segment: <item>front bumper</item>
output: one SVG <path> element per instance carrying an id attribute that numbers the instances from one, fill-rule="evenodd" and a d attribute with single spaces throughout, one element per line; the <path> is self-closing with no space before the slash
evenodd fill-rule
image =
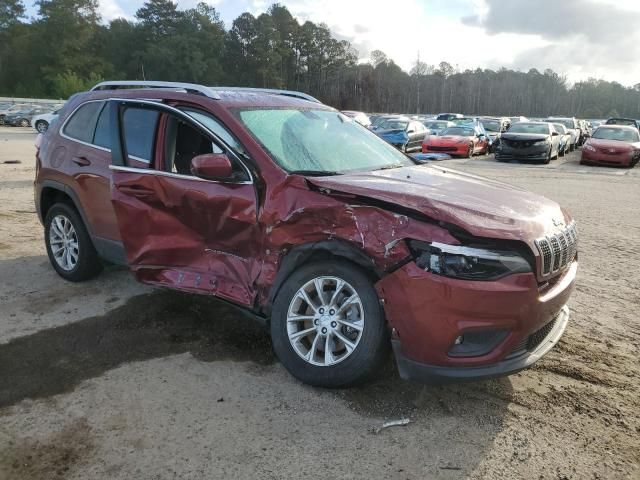
<path id="1" fill-rule="evenodd" d="M 447 154 L 453 156 L 457 156 L 464 157 L 468 155 L 469 148 L 469 144 L 462 144 L 440 145 L 433 145 L 423 144 L 422 149 L 422 153 L 442 153 Z"/>
<path id="2" fill-rule="evenodd" d="M 569 308 L 565 306 L 553 321 L 555 321 L 553 328 L 533 351 L 527 351 L 493 364 L 474 367 L 451 367 L 431 365 L 420 363 L 407 358 L 402 351 L 401 343 L 397 340 L 392 340 L 393 349 L 401 378 L 407 380 L 430 384 L 438 384 L 457 383 L 484 380 L 514 374 L 534 364 L 550 351 L 560 339 L 567 327 L 570 315 Z"/>
<path id="3" fill-rule="evenodd" d="M 452 279 L 426 272 L 411 262 L 379 281 L 376 285 L 379 297 L 383 300 L 385 314 L 392 331 L 393 344 L 401 375 L 405 378 L 423 381 L 439 381 L 450 377 L 452 381 L 471 380 L 509 374 L 527 367 L 546 353 L 551 346 L 547 340 L 540 344 L 528 345 L 529 339 L 548 333 L 548 339 L 559 338 L 564 330 L 568 318 L 566 306 L 573 289 L 579 263 L 573 261 L 560 276 L 541 286 L 533 273 L 514 274 L 494 281 L 473 281 Z M 462 336 L 465 342 L 474 336 L 495 332 L 499 333 L 486 349 L 460 355 L 455 341 Z M 551 332 L 544 330 L 557 318 Z"/>
<path id="4" fill-rule="evenodd" d="M 548 158 L 549 146 L 541 146 L 525 148 L 515 148 L 506 146 L 503 141 L 496 149 L 495 154 L 496 160 L 545 160 Z"/>
<path id="5" fill-rule="evenodd" d="M 622 154 L 607 154 L 600 152 L 592 152 L 583 148 L 581 155 L 581 163 L 604 165 L 627 167 L 631 165 L 635 158 L 630 154 L 626 153 Z"/>

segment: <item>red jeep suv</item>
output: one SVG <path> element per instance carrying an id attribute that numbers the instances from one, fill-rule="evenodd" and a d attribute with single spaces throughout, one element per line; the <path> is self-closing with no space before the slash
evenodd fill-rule
<path id="1" fill-rule="evenodd" d="M 338 387 L 362 381 L 377 371 L 392 345 L 401 377 L 424 382 L 445 382 L 487 378 L 517 372 L 544 356 L 564 333 L 570 312 L 566 306 L 577 274 L 577 229 L 570 215 L 553 201 L 505 184 L 437 166 L 418 164 L 351 119 L 307 95 L 289 91 L 220 87 L 158 82 L 103 82 L 88 92 L 73 96 L 38 145 L 35 200 L 52 266 L 65 280 L 82 281 L 98 274 L 104 261 L 128 265 L 140 282 L 222 298 L 262 319 L 269 327 L 276 356 L 294 376 L 315 386 Z"/>

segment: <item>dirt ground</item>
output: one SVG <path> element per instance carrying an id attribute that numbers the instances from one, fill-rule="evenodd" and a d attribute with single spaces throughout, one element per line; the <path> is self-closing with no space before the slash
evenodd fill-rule
<path id="1" fill-rule="evenodd" d="M 267 333 L 238 312 L 214 300 L 145 287 L 136 283 L 125 269 L 110 268 L 94 281 L 79 285 L 63 282 L 49 266 L 32 200 L 35 135 L 28 130 L 0 127 L 0 479 L 71 479 L 354 478 L 417 479 L 433 478 L 544 479 L 640 478 L 640 166 L 632 171 L 578 166 L 577 153 L 546 166 L 497 163 L 489 157 L 449 162 L 459 168 L 522 186 L 556 200 L 572 212 L 579 223 L 581 264 L 576 292 L 569 303 L 573 318 L 560 344 L 533 368 L 509 378 L 459 386 L 429 387 L 400 381 L 391 362 L 377 380 L 360 388 L 337 391 L 317 390 L 294 381 L 274 358 Z M 373 433 L 384 421 L 409 418 L 410 424 Z"/>

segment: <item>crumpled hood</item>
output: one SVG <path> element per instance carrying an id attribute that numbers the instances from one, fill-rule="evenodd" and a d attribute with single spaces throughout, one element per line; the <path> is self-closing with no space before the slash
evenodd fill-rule
<path id="1" fill-rule="evenodd" d="M 563 224 L 568 224 L 572 219 L 557 203 L 546 198 L 504 183 L 438 166 L 423 165 L 394 169 L 327 177 L 307 178 L 308 182 L 326 192 L 346 193 L 398 205 L 425 215 L 435 220 L 453 224 L 476 236 L 483 237 L 524 241 L 528 243 L 558 229 Z"/>
<path id="2" fill-rule="evenodd" d="M 612 149 L 618 152 L 630 152 L 634 150 L 640 149 L 640 143 L 628 143 L 619 141 L 591 138 L 589 141 L 589 145 L 596 147 L 600 149 Z"/>
<path id="3" fill-rule="evenodd" d="M 462 136 L 454 135 L 447 135 L 443 136 L 437 136 L 433 138 L 428 138 L 427 143 L 431 145 L 441 145 L 443 146 L 454 145 L 458 143 L 462 143 L 466 144 L 470 141 L 471 137 Z"/>
<path id="4" fill-rule="evenodd" d="M 408 136 L 404 130 L 400 129 L 393 129 L 391 130 L 379 130 L 375 131 L 376 134 L 385 140 L 390 143 L 404 143 L 408 140 Z"/>

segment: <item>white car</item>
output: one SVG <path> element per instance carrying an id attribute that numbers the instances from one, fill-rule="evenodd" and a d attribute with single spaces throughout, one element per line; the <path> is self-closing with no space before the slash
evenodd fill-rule
<path id="1" fill-rule="evenodd" d="M 31 120 L 31 126 L 36 129 L 40 133 L 45 133 L 50 125 L 58 116 L 58 109 L 56 111 L 35 116 Z"/>

